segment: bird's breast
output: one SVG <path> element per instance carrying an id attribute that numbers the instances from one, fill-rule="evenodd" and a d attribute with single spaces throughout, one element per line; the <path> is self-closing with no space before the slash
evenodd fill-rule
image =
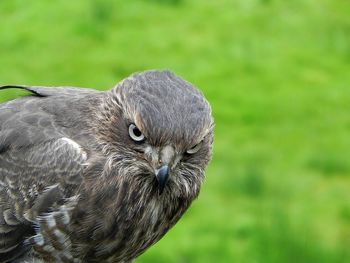
<path id="1" fill-rule="evenodd" d="M 135 207 L 132 209 L 128 209 L 128 213 L 121 217 L 116 216 L 118 219 L 112 232 L 116 232 L 112 238 L 106 240 L 98 245 L 97 249 L 97 253 L 100 257 L 104 253 L 109 256 L 109 260 L 117 261 L 119 259 L 131 258 L 131 259 L 136 257 L 161 238 L 173 224 L 172 216 L 169 216 L 164 205 L 155 199 L 151 199 L 144 207 Z"/>

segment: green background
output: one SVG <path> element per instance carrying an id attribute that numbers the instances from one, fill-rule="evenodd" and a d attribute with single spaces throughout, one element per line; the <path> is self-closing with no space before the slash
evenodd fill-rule
<path id="1" fill-rule="evenodd" d="M 189 262 L 245 262 L 249 263 L 270 262 L 350 262 L 350 115 L 350 2 L 346 0 L 183 0 L 103 0 L 46 1 L 2 0 L 0 4 L 0 83 L 55 86 L 68 85 L 107 89 L 132 72 L 150 69 L 170 69 L 199 87 L 211 103 L 216 123 L 214 157 L 207 171 L 206 181 L 199 198 L 180 222 L 159 242 L 138 259 L 137 263 L 156 262 L 184 263 Z M 14 97 L 13 91 L 1 91 L 1 101 Z"/>

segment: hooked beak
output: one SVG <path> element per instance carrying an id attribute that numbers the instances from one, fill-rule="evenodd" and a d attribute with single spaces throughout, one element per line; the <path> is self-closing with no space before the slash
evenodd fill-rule
<path id="1" fill-rule="evenodd" d="M 156 177 L 158 182 L 158 186 L 159 194 L 160 196 L 162 194 L 169 177 L 169 166 L 167 165 L 163 165 L 163 166 L 156 170 Z"/>

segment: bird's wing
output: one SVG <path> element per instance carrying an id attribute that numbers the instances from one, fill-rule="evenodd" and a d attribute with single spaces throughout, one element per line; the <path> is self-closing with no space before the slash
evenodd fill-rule
<path id="1" fill-rule="evenodd" d="M 84 94 L 98 92 L 95 90 L 86 88 L 70 87 L 63 86 L 61 87 L 51 87 L 37 86 L 15 85 L 2 85 L 4 86 L 0 86 L 0 90 L 11 89 L 18 89 L 25 90 L 35 95 L 40 97 L 55 96 L 80 94 Z"/>
<path id="2" fill-rule="evenodd" d="M 67 135 L 79 136 L 85 128 L 84 123 L 89 121 L 86 110 L 82 107 L 91 102 L 85 98 L 93 97 L 98 91 L 89 89 L 66 87 L 50 87 L 18 86 L 9 85 L 5 86 L 0 86 L 0 92 L 5 89 L 15 88 L 16 89 L 23 89 L 29 92 L 31 96 L 26 96 L 0 104 L 0 153 L 10 146 L 16 148 L 31 145 L 35 145 L 42 142 L 63 137 Z"/>
<path id="3" fill-rule="evenodd" d="M 67 134 L 67 130 L 73 132 L 67 126 L 62 128 L 49 108 L 58 106 L 57 111 L 64 100 L 58 98 L 46 99 L 50 96 L 54 96 L 53 91 L 47 92 L 41 89 L 24 87 L 35 95 L 0 104 L 0 262 L 9 262 L 22 254 L 34 243 L 39 245 L 43 242 L 38 235 L 38 230 L 51 224 L 67 221 L 69 214 L 69 205 L 74 204 L 74 189 L 78 187 L 82 179 L 81 175 L 87 158 L 87 152 Z M 54 211 L 57 218 L 53 217 L 52 211 Z"/>
<path id="4" fill-rule="evenodd" d="M 74 142 L 67 138 L 63 138 L 43 143 L 39 145 L 26 147 L 20 149 L 10 150 L 0 154 L 0 262 L 6 261 L 27 249 L 25 242 L 26 238 L 35 235 L 40 217 L 53 211 L 57 208 L 59 210 L 61 206 L 66 205 L 66 200 L 74 195 L 75 190 L 80 184 L 82 180 L 82 173 L 86 159 L 86 153 Z M 61 213 L 67 213 L 66 210 Z"/>

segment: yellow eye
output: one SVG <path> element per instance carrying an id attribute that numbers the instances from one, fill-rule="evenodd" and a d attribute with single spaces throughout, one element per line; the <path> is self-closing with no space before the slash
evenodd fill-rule
<path id="1" fill-rule="evenodd" d="M 133 141 L 134 140 L 136 142 L 140 142 L 144 141 L 145 137 L 135 124 L 130 124 L 129 127 L 129 135 Z"/>
<path id="2" fill-rule="evenodd" d="M 197 151 L 201 148 L 202 142 L 201 142 L 197 144 L 191 148 L 186 151 L 187 154 L 193 154 L 197 152 L 199 152 Z"/>

